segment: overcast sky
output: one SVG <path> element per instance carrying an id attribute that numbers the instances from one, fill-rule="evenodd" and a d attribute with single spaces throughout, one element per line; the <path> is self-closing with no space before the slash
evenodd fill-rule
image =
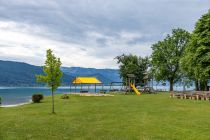
<path id="1" fill-rule="evenodd" d="M 68 67 L 75 66 L 101 68 L 117 68 L 115 57 L 124 53 L 127 54 L 131 53 L 141 56 L 149 56 L 152 52 L 151 45 L 157 41 L 163 39 L 166 35 L 170 33 L 172 28 L 183 28 L 191 32 L 193 30 L 195 23 L 202 15 L 206 13 L 210 7 L 210 0 L 0 0 L 0 59 L 24 62 L 36 65 L 44 65 L 46 49 L 51 48 L 57 56 L 61 58 L 63 65 Z"/>

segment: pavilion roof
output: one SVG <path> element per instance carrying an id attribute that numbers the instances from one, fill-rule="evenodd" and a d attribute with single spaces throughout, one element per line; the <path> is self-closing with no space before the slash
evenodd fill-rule
<path id="1" fill-rule="evenodd" d="M 102 84 L 102 82 L 95 77 L 76 77 L 72 82 L 72 84 Z"/>

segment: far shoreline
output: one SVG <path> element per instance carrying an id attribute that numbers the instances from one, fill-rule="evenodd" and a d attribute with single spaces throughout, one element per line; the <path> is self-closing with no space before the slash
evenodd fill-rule
<path id="1" fill-rule="evenodd" d="M 32 100 L 28 100 L 30 101 L 22 103 L 8 105 L 0 105 L 0 107 L 5 108 L 16 107 L 24 105 L 31 104 L 32 102 Z"/>

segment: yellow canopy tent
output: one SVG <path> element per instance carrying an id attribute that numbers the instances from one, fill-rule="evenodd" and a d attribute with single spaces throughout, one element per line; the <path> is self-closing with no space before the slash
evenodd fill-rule
<path id="1" fill-rule="evenodd" d="M 73 81 L 72 83 L 75 84 L 102 84 L 101 80 L 100 82 L 96 77 L 76 77 Z"/>
<path id="2" fill-rule="evenodd" d="M 89 85 L 94 84 L 95 86 L 95 93 L 96 91 L 96 85 L 101 84 L 99 85 L 103 85 L 103 83 L 95 77 L 76 77 L 72 82 L 73 85 L 74 83 L 75 87 L 75 93 L 76 91 L 76 85 L 81 85 L 81 91 L 79 92 L 83 92 L 82 87 L 82 85 L 85 85 L 83 84 L 88 85 L 88 92 L 89 90 Z M 71 91 L 71 88 L 70 89 Z"/>

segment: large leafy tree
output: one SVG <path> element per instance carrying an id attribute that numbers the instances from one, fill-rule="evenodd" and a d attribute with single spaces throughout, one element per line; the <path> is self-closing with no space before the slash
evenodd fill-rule
<path id="1" fill-rule="evenodd" d="M 152 57 L 152 64 L 153 68 L 154 76 L 157 81 L 169 81 L 170 83 L 170 91 L 173 91 L 173 85 L 180 79 L 182 75 L 179 65 L 180 58 L 182 57 L 184 49 L 189 41 L 190 37 L 190 33 L 182 29 L 178 28 L 179 29 L 173 29 L 172 31 L 172 35 L 167 35 L 167 37 L 165 39 L 154 44 L 153 43 L 152 50 L 153 48 Z"/>
<path id="2" fill-rule="evenodd" d="M 43 66 L 44 75 L 37 75 L 36 77 L 38 82 L 42 82 L 47 83 L 50 88 L 51 88 L 52 100 L 52 113 L 55 113 L 54 108 L 54 91 L 60 86 L 61 82 L 62 73 L 60 69 L 61 65 L 61 63 L 60 58 L 56 58 L 53 53 L 51 49 L 47 50 L 47 56 L 46 54 L 47 59 L 46 59 L 44 67 Z"/>
<path id="3" fill-rule="evenodd" d="M 207 87 L 208 79 L 210 79 L 210 9 L 207 14 L 205 14 L 200 18 L 196 24 L 195 28 L 192 34 L 192 37 L 187 47 L 184 52 L 185 54 L 181 61 L 181 64 L 182 68 L 187 75 L 196 81 L 197 89 L 203 90 L 207 90 Z M 199 84 L 199 89 L 198 87 Z"/>
<path id="4" fill-rule="evenodd" d="M 133 54 L 126 55 L 124 54 L 116 57 L 118 65 L 119 63 L 120 65 L 120 75 L 124 82 L 126 79 L 127 74 L 134 74 L 136 77 L 136 83 L 140 83 L 142 84 L 144 83 L 144 79 L 143 79 L 148 68 L 150 64 L 149 58 L 147 57 L 144 58 L 136 56 L 137 55 L 131 55 Z"/>

